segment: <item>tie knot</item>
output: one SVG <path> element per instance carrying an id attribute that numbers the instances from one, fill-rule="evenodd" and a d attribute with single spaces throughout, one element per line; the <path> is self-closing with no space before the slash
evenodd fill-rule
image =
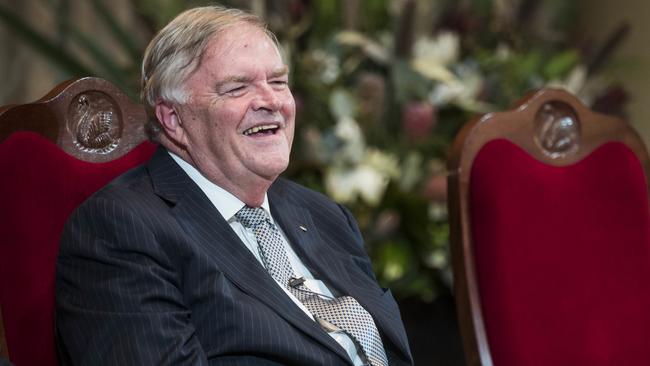
<path id="1" fill-rule="evenodd" d="M 260 207 L 255 207 L 245 206 L 238 211 L 235 215 L 239 222 L 245 227 L 250 229 L 256 227 L 267 219 L 267 215 L 265 211 Z"/>

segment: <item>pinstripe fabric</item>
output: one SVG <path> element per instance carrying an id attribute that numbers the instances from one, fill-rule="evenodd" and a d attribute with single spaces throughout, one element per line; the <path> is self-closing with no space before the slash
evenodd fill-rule
<path id="1" fill-rule="evenodd" d="M 287 297 L 243 244 L 201 191 L 164 151 L 160 149 L 146 166 L 137 168 L 118 178 L 87 201 L 71 216 L 63 234 L 57 268 L 57 333 L 63 364 L 86 365 L 151 365 L 155 364 L 192 365 L 343 365 L 351 364 L 344 350 Z M 268 192 L 274 216 L 305 264 L 338 293 L 353 296 L 372 314 L 380 331 L 391 364 L 412 364 L 405 333 L 396 304 L 390 293 L 382 290 L 376 283 L 356 225 L 347 211 L 324 197 L 280 178 Z M 302 232 L 300 224 L 309 230 Z"/>
<path id="2" fill-rule="evenodd" d="M 326 299 L 312 292 L 303 283 L 296 286 L 290 285 L 290 281 L 295 275 L 285 250 L 285 241 L 282 237 L 276 225 L 272 223 L 269 216 L 263 208 L 246 206 L 236 213 L 237 219 L 246 227 L 254 231 L 259 246 L 262 259 L 268 272 L 278 283 L 283 284 L 296 298 L 300 300 L 313 316 L 326 321 L 342 329 L 361 346 L 362 351 L 358 351 L 361 357 L 366 357 L 368 362 L 374 366 L 387 366 L 387 361 L 379 333 L 370 314 L 353 298 L 349 296 L 343 296 Z"/>

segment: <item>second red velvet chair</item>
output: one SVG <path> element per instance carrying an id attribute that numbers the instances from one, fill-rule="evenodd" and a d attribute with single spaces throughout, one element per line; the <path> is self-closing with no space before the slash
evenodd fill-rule
<path id="1" fill-rule="evenodd" d="M 450 214 L 456 294 L 468 365 L 525 366 L 537 365 L 570 366 L 650 366 L 650 220 L 647 177 L 649 170 L 647 151 L 637 134 L 624 121 L 592 112 L 571 95 L 561 90 L 542 90 L 528 96 L 516 108 L 508 112 L 489 114 L 465 126 L 455 141 L 450 162 Z"/>

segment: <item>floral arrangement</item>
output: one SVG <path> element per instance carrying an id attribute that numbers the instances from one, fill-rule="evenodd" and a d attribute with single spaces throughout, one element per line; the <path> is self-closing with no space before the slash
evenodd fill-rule
<path id="1" fill-rule="evenodd" d="M 285 175 L 328 195 L 351 209 L 358 221 L 379 280 L 400 298 L 416 296 L 429 301 L 451 283 L 446 200 L 446 156 L 451 140 L 463 124 L 477 114 L 506 109 L 529 90 L 549 85 L 568 89 L 597 111 L 622 115 L 626 97 L 624 90 L 599 76 L 599 71 L 628 31 L 624 24 L 601 43 L 575 37 L 576 2 L 557 0 L 357 0 L 335 1 L 285 0 L 222 0 L 224 5 L 246 8 L 264 17 L 277 35 L 291 67 L 292 88 L 298 107 L 297 129 L 291 165 Z M 80 31 L 65 12 L 52 10 L 62 31 L 55 39 L 41 34 L 5 6 L 0 6 L 0 20 L 69 76 L 97 75 L 107 78 L 134 97 L 138 95 L 138 64 L 147 39 L 181 9 L 205 3 L 197 0 L 133 0 L 133 10 L 143 37 L 139 45 L 132 37 L 133 30 L 122 25 L 102 0 L 90 1 L 102 27 L 116 40 L 127 57 L 115 60 L 102 44 Z M 91 59 L 90 65 L 78 59 Z"/>
<path id="2" fill-rule="evenodd" d="M 574 9 L 563 2 L 490 1 L 474 6 L 441 1 L 433 10 L 429 1 L 375 1 L 373 6 L 362 7 L 360 1 L 331 6 L 294 2 L 294 19 L 304 33 L 290 27 L 288 32 L 279 32 L 292 66 L 294 93 L 298 103 L 298 128 L 289 176 L 319 190 L 352 209 L 363 233 L 380 282 L 393 289 L 399 297 L 418 296 L 426 300 L 434 299 L 438 290 L 451 284 L 446 197 L 446 156 L 452 138 L 463 124 L 477 114 L 506 109 L 531 89 L 547 86 L 566 88 L 594 108 L 621 114 L 625 96 L 623 91 L 597 75 L 596 70 L 626 32 L 624 27 L 616 31 L 604 45 L 590 52 L 571 42 L 571 16 Z M 353 20 L 326 29 L 313 18 L 329 11 Z M 353 19 L 362 12 L 372 19 L 387 19 L 376 24 L 365 25 Z M 306 17 L 321 31 L 313 35 L 301 23 Z M 423 25 L 417 23 L 421 7 L 428 16 Z M 506 2 L 511 8 L 502 8 Z"/>

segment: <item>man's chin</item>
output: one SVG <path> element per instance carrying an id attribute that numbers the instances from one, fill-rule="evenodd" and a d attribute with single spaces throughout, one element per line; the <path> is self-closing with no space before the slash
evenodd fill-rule
<path id="1" fill-rule="evenodd" d="M 275 177 L 276 178 L 285 171 L 288 167 L 288 160 L 287 163 L 280 166 L 277 166 L 274 170 L 273 168 L 273 172 L 272 172 Z"/>
<path id="2" fill-rule="evenodd" d="M 268 159 L 252 162 L 252 164 L 248 165 L 248 170 L 253 173 L 257 176 L 261 177 L 267 180 L 273 180 L 287 169 L 289 163 L 289 159 L 269 159 L 269 156 L 264 156 Z"/>

